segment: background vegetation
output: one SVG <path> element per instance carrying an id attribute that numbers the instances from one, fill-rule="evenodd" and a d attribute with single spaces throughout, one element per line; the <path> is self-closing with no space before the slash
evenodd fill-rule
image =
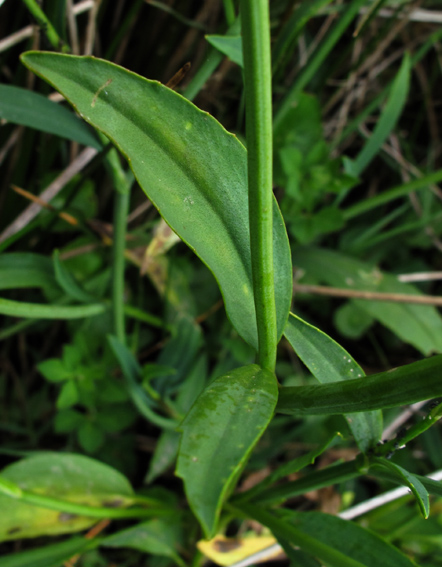
<path id="1" fill-rule="evenodd" d="M 22 313 L 3 307 L 0 334 L 1 469 L 22 462 L 24 478 L 34 475 L 37 483 L 27 488 L 44 493 L 41 482 L 55 452 L 90 456 L 99 463 L 84 462 L 83 474 L 50 494 L 83 505 L 119 508 L 106 532 L 110 537 L 100 547 L 56 535 L 90 526 L 75 509 L 32 518 L 21 533 L 11 531 L 24 521 L 4 496 L 0 521 L 0 549 L 6 565 L 58 565 L 80 551 L 77 565 L 200 565 L 205 558 L 195 545 L 203 536 L 185 502 L 181 480 L 174 475 L 179 436 L 174 428 L 211 379 L 255 360 L 255 354 L 228 321 L 216 281 L 205 265 L 168 228 L 117 154 L 89 128 L 62 111 L 61 97 L 20 63 L 19 56 L 28 49 L 93 54 L 176 89 L 245 141 L 242 59 L 236 3 L 216 1 L 146 2 L 139 0 L 65 2 L 46 0 L 41 15 L 33 2 L 4 1 L 0 6 L 0 211 L 0 285 L 2 299 L 23 302 Z M 348 350 L 366 374 L 378 373 L 442 351 L 442 320 L 438 312 L 442 245 L 440 106 L 442 13 L 438 2 L 298 2 L 279 0 L 270 2 L 274 116 L 274 190 L 287 226 L 294 268 L 294 313 L 326 332 Z M 359 454 L 342 416 L 309 416 L 303 419 L 278 414 L 254 451 L 239 485 L 241 492 L 252 488 L 278 467 L 308 453 L 322 454 L 307 471 L 311 476 L 334 463 L 341 466 Z M 413 499 L 407 496 L 363 515 L 361 522 L 421 565 L 442 566 L 440 499 L 433 500 L 430 519 L 423 520 Z M 290 509 L 339 513 L 392 487 L 389 478 L 343 476 L 338 486 L 320 479 L 285 492 Z M 106 306 L 115 284 L 112 242 L 117 240 L 115 208 L 129 212 L 125 245 L 124 296 L 128 355 L 105 337 L 116 324 Z M 390 446 L 394 463 L 421 476 L 442 468 L 442 444 L 438 424 L 400 451 L 398 439 Z M 311 385 L 316 381 L 284 339 L 279 343 L 276 373 L 283 386 Z M 384 411 L 385 439 L 400 438 L 432 410 L 421 405 L 412 409 L 391 408 Z M 123 532 L 122 498 L 129 504 L 152 505 L 142 533 Z M 230 536 L 257 529 L 253 522 L 231 522 L 234 511 L 222 518 Z M 60 114 L 34 99 L 25 98 L 30 90 L 60 103 Z M 99 475 L 87 501 L 75 500 L 89 480 Z M 290 557 L 293 565 L 319 565 L 301 554 Z M 128 478 L 138 497 L 123 477 L 98 467 L 105 462 Z M 51 205 L 37 210 L 36 195 Z M 299 469 L 289 468 L 289 481 L 296 481 Z M 278 502 L 278 492 L 268 495 L 268 502 Z M 379 301 L 379 293 L 391 295 L 388 302 Z M 260 519 L 251 504 L 247 515 Z M 18 458 L 36 457 L 28 466 Z M 338 441 L 329 437 L 335 430 L 342 434 Z M 114 189 L 123 196 L 115 206 Z M 68 479 L 71 462 L 61 474 Z"/>

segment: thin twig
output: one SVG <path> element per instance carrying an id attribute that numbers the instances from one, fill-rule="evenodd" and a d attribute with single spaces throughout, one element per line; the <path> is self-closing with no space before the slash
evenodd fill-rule
<path id="1" fill-rule="evenodd" d="M 402 274 L 397 276 L 398 280 L 405 283 L 408 282 L 423 282 L 442 279 L 442 271 L 435 271 L 433 272 L 422 272 L 407 274 Z"/>
<path id="2" fill-rule="evenodd" d="M 387 439 L 391 437 L 398 429 L 402 427 L 405 422 L 411 417 L 423 406 L 428 402 L 426 400 L 413 404 L 404 410 L 384 429 L 382 437 L 383 439 Z"/>
<path id="3" fill-rule="evenodd" d="M 426 295 L 420 295 L 378 292 L 368 291 L 313 285 L 300 284 L 296 283 L 293 287 L 295 293 L 308 293 L 333 297 L 338 297 L 350 299 L 361 299 L 373 301 L 383 301 L 399 303 L 417 304 L 424 305 L 442 306 L 442 297 L 438 297 Z"/>
<path id="4" fill-rule="evenodd" d="M 96 28 L 96 19 L 100 4 L 100 0 L 94 0 L 93 5 L 88 17 L 88 22 L 86 30 L 86 36 L 84 50 L 84 55 L 92 55 L 95 40 Z"/>
<path id="5" fill-rule="evenodd" d="M 80 54 L 77 23 L 75 17 L 73 0 L 67 0 L 66 7 L 67 24 L 68 24 L 70 42 L 72 53 L 75 55 L 80 55 Z"/>
<path id="6" fill-rule="evenodd" d="M 89 147 L 84 150 L 38 197 L 42 200 L 48 202 L 53 199 L 70 180 L 80 171 L 97 155 L 98 151 L 94 148 Z M 21 230 L 31 222 L 38 214 L 41 211 L 42 207 L 36 203 L 32 203 L 0 234 L 0 243 Z"/>
<path id="7" fill-rule="evenodd" d="M 34 28 L 34 25 L 29 25 L 14 33 L 8 36 L 0 41 L 0 53 L 4 51 L 26 39 L 32 36 Z M 94 0 L 84 0 L 74 5 L 73 10 L 74 14 L 77 15 L 87 11 L 91 9 L 94 5 Z"/>
<path id="8" fill-rule="evenodd" d="M 79 224 L 77 219 L 71 215 L 62 211 L 60 212 L 51 205 L 39 197 L 19 187 L 12 185 L 12 189 L 17 193 L 31 201 L 37 204 L 41 207 L 46 209 L 57 213 L 59 217 L 64 220 L 68 223 L 73 226 L 77 226 Z"/>
<path id="9" fill-rule="evenodd" d="M 385 8 L 379 10 L 376 15 L 377 17 L 405 19 L 409 21 L 431 23 L 438 24 L 442 23 L 442 11 L 433 11 L 419 8 L 411 10 L 409 13 L 398 12 Z M 370 8 L 361 8 L 360 13 L 365 14 Z"/>

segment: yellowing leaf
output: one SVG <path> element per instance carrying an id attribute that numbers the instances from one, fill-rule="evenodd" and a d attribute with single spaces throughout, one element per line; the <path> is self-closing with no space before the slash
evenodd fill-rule
<path id="1" fill-rule="evenodd" d="M 228 538 L 222 535 L 218 535 L 210 540 L 200 540 L 197 544 L 198 549 L 208 558 L 219 565 L 227 567 L 252 555 L 260 551 L 271 547 L 276 544 L 276 539 L 271 536 L 258 536 L 254 534 L 241 538 Z M 267 561 L 277 557 L 281 552 L 281 548 L 277 546 L 269 550 L 269 554 L 265 554 L 262 559 L 257 561 Z"/>

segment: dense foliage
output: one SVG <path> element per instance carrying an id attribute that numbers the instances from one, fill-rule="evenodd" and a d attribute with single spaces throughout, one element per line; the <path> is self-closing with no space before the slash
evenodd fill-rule
<path id="1" fill-rule="evenodd" d="M 440 313 L 441 193 L 437 183 L 442 180 L 439 105 L 441 16 L 435 3 L 312 0 L 308 2 L 270 1 L 242 0 L 165 2 L 133 0 L 114 2 L 0 1 L 0 198 L 1 380 L 0 566 L 200 566 L 209 558 L 222 565 L 233 565 L 265 549 L 264 559 L 280 554 L 293 566 L 442 566 L 439 470 L 442 450 L 438 421 L 442 414 L 442 320 Z M 395 495 L 388 492 L 396 483 L 404 489 Z"/>

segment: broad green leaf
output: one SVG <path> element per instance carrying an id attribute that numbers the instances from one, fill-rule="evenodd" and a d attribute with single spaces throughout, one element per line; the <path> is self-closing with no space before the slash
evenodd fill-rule
<path id="1" fill-rule="evenodd" d="M 76 116 L 73 112 L 37 93 L 18 87 L 7 85 L 0 85 L 0 117 L 10 122 L 30 127 L 45 132 L 60 136 L 100 150 L 102 146 L 95 133 Z"/>
<path id="2" fill-rule="evenodd" d="M 426 520 L 429 516 L 430 511 L 429 496 L 427 490 L 418 477 L 397 464 L 390 461 L 385 458 L 378 457 L 374 457 L 371 461 L 373 468 L 382 467 L 380 468 L 385 468 L 397 478 L 402 485 L 408 486 L 416 498 L 421 512 Z"/>
<path id="3" fill-rule="evenodd" d="M 309 543 L 310 539 L 317 539 L 318 551 L 302 543 L 302 536 L 298 539 L 300 548 L 323 560 L 328 565 L 340 565 L 334 562 L 333 557 L 327 558 L 322 554 L 322 550 L 333 550 L 334 553 L 341 554 L 350 562 L 368 567 L 390 566 L 399 567 L 415 567 L 415 563 L 397 549 L 385 541 L 379 536 L 353 523 L 328 514 L 317 512 L 294 512 L 285 510 L 278 514 L 278 519 L 274 515 L 270 520 L 273 526 L 263 521 L 274 533 L 276 537 L 286 531 L 286 539 L 292 544 L 297 543 L 298 534 L 302 534 Z M 296 539 L 288 537 L 292 529 L 296 530 Z M 267 518 L 271 515 L 266 512 L 262 519 Z M 260 510 L 257 515 L 263 516 Z M 348 563 L 342 562 L 342 567 Z M 285 525 L 286 529 L 281 528 Z"/>
<path id="4" fill-rule="evenodd" d="M 104 539 L 101 543 L 102 546 L 115 548 L 126 547 L 132 548 L 153 555 L 159 555 L 168 557 L 175 561 L 178 565 L 185 565 L 177 553 L 177 549 L 180 543 L 181 536 L 179 524 L 170 517 L 166 520 L 160 519 L 155 519 L 140 523 Z"/>
<path id="5" fill-rule="evenodd" d="M 103 313 L 108 309 L 107 305 L 103 303 L 96 303 L 85 305 L 66 306 L 51 304 L 44 304 L 30 303 L 0 298 L 0 314 L 15 317 L 20 317 L 32 319 L 74 319 L 90 317 Z"/>
<path id="6" fill-rule="evenodd" d="M 322 542 L 344 553 L 349 557 L 361 562 L 368 567 L 392 566 L 397 567 L 417 567 L 413 561 L 392 545 L 388 543 L 375 533 L 365 529 L 355 523 L 327 514 L 316 512 L 299 513 L 290 511 L 288 515 L 296 528 L 313 537 L 318 536 Z"/>
<path id="7" fill-rule="evenodd" d="M 70 102 L 84 119 L 108 136 L 128 159 L 137 180 L 170 226 L 212 271 L 221 289 L 228 315 L 240 335 L 256 349 L 258 344 L 251 269 L 249 234 L 246 150 L 236 137 L 228 133 L 214 118 L 198 109 L 183 97 L 157 82 L 147 80 L 109 62 L 89 57 L 77 57 L 46 53 L 30 52 L 22 56 L 22 61 L 33 71 L 58 89 Z M 287 320 L 291 298 L 291 260 L 286 231 L 276 200 L 274 200 L 274 255 L 278 338 L 282 335 Z"/>
<path id="8" fill-rule="evenodd" d="M 181 425 L 182 436 L 176 474 L 183 479 L 188 500 L 191 507 L 201 524 L 207 537 L 212 537 L 216 530 L 216 526 L 223 502 L 233 489 L 238 478 L 245 465 L 250 454 L 272 418 L 278 395 L 277 383 L 274 375 L 256 365 L 242 367 L 216 379 L 209 386 L 198 398 Z"/>
<path id="9" fill-rule="evenodd" d="M 357 379 L 314 386 L 284 387 L 280 389 L 277 411 L 281 413 L 292 414 L 297 416 L 308 415 L 340 414 L 354 412 L 362 412 L 410 404 L 442 395 L 442 382 L 440 375 L 442 368 L 442 354 L 433 357 L 381 373 Z"/>
<path id="10" fill-rule="evenodd" d="M 317 380 L 323 384 L 355 379 L 366 376 L 362 369 L 347 352 L 347 351 L 327 335 L 315 327 L 305 322 L 294 314 L 290 314 L 289 320 L 284 334 L 297 354 Z M 365 452 L 376 444 L 382 436 L 382 413 L 378 411 L 373 411 L 362 414 L 349 414 L 345 416 L 349 426 L 361 451 Z"/>
<path id="11" fill-rule="evenodd" d="M 411 67 L 410 56 L 406 54 L 392 86 L 388 101 L 381 115 L 371 136 L 363 148 L 354 161 L 347 160 L 347 173 L 357 177 L 363 172 L 380 150 L 382 146 L 396 125 L 404 107 L 408 95 Z"/>
<path id="12" fill-rule="evenodd" d="M 399 282 L 395 276 L 381 271 L 374 266 L 334 251 L 311 247 L 298 247 L 293 252 L 293 261 L 296 266 L 303 269 L 309 276 L 333 286 L 353 290 L 358 290 L 419 295 L 420 293 L 415 286 Z M 411 344 L 425 355 L 435 352 L 442 352 L 442 320 L 436 308 L 431 306 L 370 300 L 355 299 L 350 301 L 360 309 L 383 324 L 405 342 Z"/>
<path id="13" fill-rule="evenodd" d="M 82 537 L 73 537 L 65 541 L 41 547 L 35 549 L 19 552 L 15 552 L 9 555 L 3 556 L 0 560 L 0 567 L 60 567 L 66 561 L 78 553 L 80 553 L 91 547 L 96 547 L 95 542 Z"/>
<path id="14" fill-rule="evenodd" d="M 58 382 L 66 380 L 72 378 L 74 375 L 74 371 L 70 368 L 65 365 L 63 360 L 54 358 L 52 359 L 48 359 L 38 364 L 37 367 L 39 371 L 48 380 L 52 382 Z"/>
<path id="15" fill-rule="evenodd" d="M 206 35 L 206 40 L 214 47 L 230 59 L 241 67 L 243 67 L 242 40 L 241 36 L 233 36 L 211 35 Z"/>
<path id="16" fill-rule="evenodd" d="M 124 506 L 132 502 L 133 491 L 126 478 L 107 465 L 83 456 L 71 454 L 42 453 L 14 463 L 2 470 L 1 475 L 5 480 L 17 484 L 21 489 L 88 506 Z M 87 528 L 97 522 L 96 518 L 75 515 L 28 504 L 0 493 L 0 509 L 8 512 L 0 514 L 0 541 L 74 532 Z"/>

